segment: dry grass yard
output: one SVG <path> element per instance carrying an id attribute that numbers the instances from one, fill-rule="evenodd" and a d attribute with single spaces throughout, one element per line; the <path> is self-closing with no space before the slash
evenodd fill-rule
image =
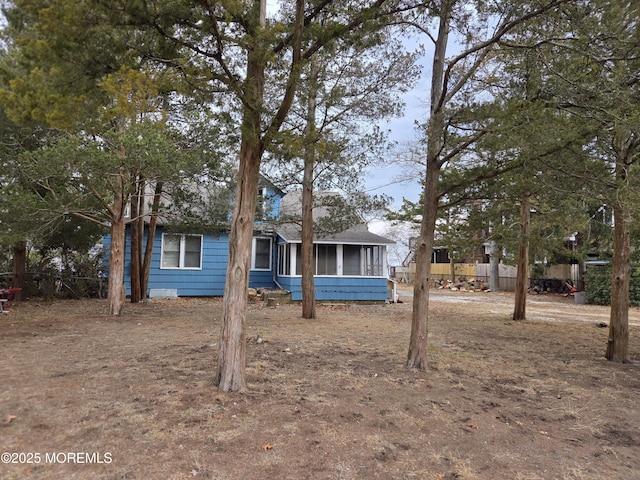
<path id="1" fill-rule="evenodd" d="M 104 301 L 24 302 L 0 318 L 0 447 L 0 479 L 443 479 L 530 480 L 549 479 L 628 480 L 640 478 L 640 366 L 612 364 L 604 360 L 607 330 L 597 324 L 609 321 L 606 307 L 574 305 L 572 299 L 558 296 L 529 297 L 528 322 L 510 322 L 513 297 L 508 294 L 433 291 L 428 372 L 407 371 L 404 366 L 409 337 L 411 304 L 319 306 L 317 321 L 301 320 L 299 306 L 250 305 L 248 325 L 248 389 L 242 393 L 222 394 L 213 385 L 222 304 L 219 299 L 177 299 L 125 306 L 122 317 L 109 318 Z M 639 312 L 633 309 L 631 333 L 632 358 L 640 361 Z"/>

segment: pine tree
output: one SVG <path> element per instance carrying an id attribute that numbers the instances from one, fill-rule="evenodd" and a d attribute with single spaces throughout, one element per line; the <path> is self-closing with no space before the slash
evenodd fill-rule
<path id="1" fill-rule="evenodd" d="M 434 44 L 434 50 L 430 96 L 430 114 L 426 130 L 426 170 L 424 179 L 422 222 L 417 254 L 411 334 L 406 367 L 424 370 L 426 366 L 429 305 L 429 280 L 431 265 L 431 254 L 434 244 L 434 236 L 439 200 L 442 194 L 440 187 L 440 174 L 444 165 L 482 137 L 484 132 L 464 136 L 456 142 L 450 142 L 450 107 L 457 95 L 472 81 L 491 58 L 499 42 L 507 33 L 537 17 L 554 11 L 564 1 L 550 1 L 532 6 L 527 2 L 498 6 L 495 11 L 483 2 L 474 3 L 475 10 L 467 8 L 467 3 L 454 0 L 444 0 L 433 4 L 433 14 L 436 21 L 437 34 L 432 34 L 424 27 Z M 465 45 L 460 53 L 448 59 L 449 35 L 452 27 L 468 33 Z M 494 25 L 483 32 L 472 31 L 474 27 L 479 27 L 481 19 L 485 25 Z M 497 23 L 485 22 L 489 19 L 499 19 Z M 472 10 L 477 15 L 478 19 L 472 19 Z"/>

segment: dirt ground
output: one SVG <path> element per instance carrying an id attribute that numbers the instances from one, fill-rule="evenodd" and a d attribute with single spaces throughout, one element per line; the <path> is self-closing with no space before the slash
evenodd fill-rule
<path id="1" fill-rule="evenodd" d="M 109 318 L 105 301 L 23 302 L 0 318 L 0 479 L 427 479 L 640 479 L 640 366 L 613 364 L 602 358 L 606 349 L 608 308 L 573 304 L 573 299 L 556 296 L 529 297 L 527 322 L 511 322 L 512 294 L 432 291 L 428 371 L 410 371 L 404 367 L 409 339 L 411 304 L 407 291 L 400 294 L 405 303 L 394 305 L 326 305 L 318 307 L 319 319 L 312 321 L 300 319 L 300 305 L 269 307 L 252 303 L 248 318 L 247 372 L 248 388 L 243 393 L 219 393 L 213 385 L 222 306 L 220 299 L 180 299 L 125 306 L 122 317 Z M 631 356 L 640 361 L 640 311 L 631 311 Z"/>

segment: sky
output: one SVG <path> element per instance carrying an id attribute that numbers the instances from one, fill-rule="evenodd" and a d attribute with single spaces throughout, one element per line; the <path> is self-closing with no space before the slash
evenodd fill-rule
<path id="1" fill-rule="evenodd" d="M 392 210 L 398 210 L 403 203 L 403 198 L 414 202 L 418 200 L 422 191 L 422 187 L 419 179 L 423 178 L 425 173 L 423 167 L 419 165 L 414 166 L 393 162 L 391 157 L 386 167 L 371 167 L 365 175 L 365 187 L 369 194 L 384 194 L 394 199 L 389 206 Z M 389 139 L 398 143 L 401 151 L 408 145 L 415 146 L 420 136 L 416 126 L 416 121 L 424 123 L 428 115 L 428 101 L 430 86 L 430 69 L 426 65 L 431 59 L 427 56 L 423 60 L 422 74 L 413 88 L 403 96 L 405 106 L 403 115 L 381 124 L 380 127 L 389 131 Z M 388 249 L 388 264 L 393 265 L 400 265 L 409 252 L 408 243 L 409 238 L 419 236 L 415 225 L 393 223 L 380 219 L 368 222 L 369 231 L 396 241 L 396 245 Z"/>
<path id="2" fill-rule="evenodd" d="M 393 158 L 383 159 L 389 163 L 385 166 L 374 166 L 369 168 L 364 177 L 367 194 L 384 194 L 393 198 L 391 208 L 396 210 L 403 204 L 403 197 L 416 202 L 421 194 L 421 185 L 417 179 L 425 174 L 420 167 L 411 168 L 404 164 L 395 162 Z M 384 125 L 389 131 L 389 138 L 399 143 L 399 148 L 403 149 L 406 145 L 416 143 L 418 139 L 418 133 L 415 127 L 415 120 L 424 118 L 424 107 L 420 107 L 417 101 L 416 103 L 406 107 L 404 116 L 394 120 Z M 416 92 L 408 99 L 413 102 L 420 92 Z"/>
<path id="3" fill-rule="evenodd" d="M 409 167 L 405 164 L 394 163 L 391 157 L 382 162 L 388 165 L 372 167 L 364 174 L 364 180 L 366 192 L 373 195 L 379 195 L 383 194 L 393 198 L 389 208 L 396 210 L 403 204 L 403 198 L 413 201 L 417 201 L 421 193 L 421 185 L 418 179 L 425 174 L 421 167 Z M 431 59 L 428 53 L 423 60 L 422 74 L 412 89 L 403 95 L 405 106 L 403 115 L 380 124 L 381 129 L 388 130 L 390 140 L 398 142 L 400 147 L 416 143 L 419 137 L 415 125 L 416 121 L 424 122 L 428 112 L 427 100 L 429 95 L 430 63 Z M 411 225 L 393 225 L 389 222 L 380 219 L 369 222 L 369 230 L 375 233 L 397 241 L 396 246 L 389 248 L 388 257 L 390 265 L 400 265 L 408 251 L 407 243 L 409 238 L 417 235 Z M 275 16 L 279 8 L 280 0 L 266 0 L 267 16 Z"/>
<path id="4" fill-rule="evenodd" d="M 393 198 L 390 208 L 397 211 L 403 203 L 403 198 L 416 202 L 421 194 L 422 186 L 417 179 L 425 174 L 420 165 L 412 169 L 406 165 L 392 163 L 384 168 L 378 167 L 370 168 L 365 177 L 365 187 L 369 194 L 384 194 Z M 416 142 L 419 136 L 415 126 L 415 120 L 424 120 L 426 108 L 424 99 L 425 82 L 422 78 L 413 90 L 404 95 L 406 104 L 404 115 L 382 126 L 389 130 L 389 138 L 402 144 Z M 389 247 L 387 251 L 389 265 L 395 266 L 400 265 L 409 252 L 408 243 L 409 239 L 418 235 L 415 225 L 393 223 L 379 218 L 368 222 L 368 228 L 372 232 L 395 241 L 395 246 Z"/>
<path id="5" fill-rule="evenodd" d="M 428 113 L 428 101 L 430 85 L 430 68 L 425 65 L 431 60 L 426 56 L 422 59 L 421 75 L 414 87 L 402 96 L 405 105 L 403 114 L 399 117 L 380 123 L 380 128 L 389 132 L 389 139 L 398 143 L 399 151 L 406 150 L 408 145 L 414 146 L 420 137 L 419 133 L 416 127 L 416 121 L 424 123 Z M 384 194 L 393 197 L 392 208 L 397 209 L 402 205 L 403 196 L 412 201 L 417 201 L 421 192 L 421 184 L 415 179 L 422 177 L 425 173 L 419 168 L 410 168 L 405 164 L 394 163 L 394 158 L 385 159 L 386 167 L 371 167 L 364 178 L 368 194 Z"/>
<path id="6" fill-rule="evenodd" d="M 399 166 L 394 164 L 384 167 L 372 167 L 365 175 L 365 186 L 367 193 L 380 195 L 384 194 L 393 198 L 392 209 L 398 209 L 402 204 L 403 197 L 413 201 L 417 200 L 421 192 L 421 184 L 413 179 L 416 175 L 415 171 L 410 175 L 406 174 L 406 166 Z M 428 68 L 423 65 L 421 78 L 417 82 L 413 89 L 406 93 L 403 97 L 406 104 L 404 114 L 400 118 L 395 118 L 388 122 L 381 123 L 380 127 L 389 131 L 390 139 L 401 144 L 417 141 L 418 135 L 414 125 L 416 120 L 424 121 L 427 112 L 426 99 L 428 95 L 429 87 Z M 277 15 L 281 0 L 266 0 L 267 17 L 273 17 Z M 431 60 L 426 57 L 422 62 L 428 64 Z"/>

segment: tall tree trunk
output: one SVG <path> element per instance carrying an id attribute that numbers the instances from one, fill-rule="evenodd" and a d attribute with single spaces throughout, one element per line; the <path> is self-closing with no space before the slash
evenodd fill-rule
<path id="1" fill-rule="evenodd" d="M 110 233 L 111 238 L 109 264 L 108 300 L 109 310 L 109 315 L 117 316 L 121 313 L 125 299 L 124 284 L 124 263 L 125 241 L 125 223 L 123 217 L 112 218 Z"/>
<path id="2" fill-rule="evenodd" d="M 610 320 L 608 340 L 605 357 L 610 361 L 629 362 L 629 334 L 628 315 L 630 300 L 630 248 L 631 242 L 630 237 L 630 219 L 625 207 L 618 203 L 614 208 L 614 240 L 612 264 L 612 278 Z"/>
<path id="3" fill-rule="evenodd" d="M 221 338 L 218 355 L 218 365 L 215 383 L 221 391 L 236 391 L 245 387 L 246 309 L 255 211 L 257 198 L 261 149 L 259 145 L 243 137 L 241 149 L 240 166 L 236 195 L 229 236 L 229 256 L 223 302 L 223 312 Z"/>
<path id="4" fill-rule="evenodd" d="M 163 186 L 163 182 L 157 182 L 155 188 L 148 228 L 147 239 L 140 276 L 141 292 L 141 299 L 146 301 L 148 288 L 150 271 L 155 237 L 157 229 L 158 215 Z"/>
<path id="5" fill-rule="evenodd" d="M 619 188 L 614 206 L 614 237 L 612 265 L 612 278 L 610 320 L 608 340 L 605 356 L 608 360 L 618 362 L 629 362 L 629 335 L 628 314 L 630 302 L 630 278 L 631 274 L 630 261 L 631 239 L 630 229 L 631 221 L 631 214 L 625 203 L 625 196 L 623 190 L 626 186 L 629 169 L 631 168 L 631 144 L 627 141 L 630 135 L 625 135 L 616 130 L 618 137 L 614 139 L 617 156 L 615 175 Z"/>
<path id="6" fill-rule="evenodd" d="M 109 268 L 109 286 L 108 295 L 109 315 L 117 316 L 121 313 L 125 299 L 124 284 L 124 263 L 125 241 L 125 225 L 124 218 L 121 217 L 117 219 L 112 219 L 110 232 L 111 238 Z"/>
<path id="7" fill-rule="evenodd" d="M 130 290 L 131 288 L 130 299 L 131 303 L 137 303 L 141 301 L 141 287 L 140 283 L 141 275 L 141 250 L 142 236 L 144 232 L 143 224 L 139 221 L 139 217 L 142 213 L 140 209 L 143 193 L 141 190 L 143 182 L 136 178 L 132 178 L 132 188 L 134 193 L 131 200 L 130 213 L 130 280 Z"/>
<path id="8" fill-rule="evenodd" d="M 315 157 L 315 143 L 316 127 L 315 123 L 318 69 L 316 60 L 311 60 L 310 71 L 308 79 L 307 122 L 305 129 L 305 143 L 302 201 L 302 235 L 301 251 L 302 271 L 301 284 L 302 290 L 302 318 L 309 319 L 316 319 L 315 284 L 315 261 L 313 253 L 313 238 L 314 234 L 313 213 L 313 192 Z"/>
<path id="9" fill-rule="evenodd" d="M 427 351 L 429 296 L 429 283 L 439 196 L 438 187 L 441 166 L 440 153 L 443 143 L 444 127 L 444 101 L 443 94 L 444 68 L 450 23 L 450 11 L 448 2 L 444 2 L 440 12 L 438 36 L 436 40 L 432 69 L 430 118 L 428 126 L 426 170 L 423 197 L 423 207 L 421 228 L 416 253 L 416 268 L 410 340 L 406 367 L 422 370 L 427 370 Z"/>
<path id="10" fill-rule="evenodd" d="M 126 173 L 122 167 L 118 177 L 118 187 L 115 193 L 114 201 L 111 214 L 111 223 L 110 234 L 111 238 L 109 262 L 108 301 L 109 315 L 120 315 L 125 301 L 124 282 L 125 237 L 125 223 L 124 212 L 127 199 L 126 190 Z"/>
<path id="11" fill-rule="evenodd" d="M 496 242 L 492 240 L 489 245 L 489 289 L 492 291 L 497 292 L 500 290 L 499 281 L 499 269 L 500 259 L 499 250 Z"/>
<path id="12" fill-rule="evenodd" d="M 522 195 L 520 209 L 520 229 L 518 253 L 515 292 L 515 303 L 514 307 L 513 320 L 526 320 L 526 298 L 528 287 L 529 244 L 530 230 L 530 193 Z"/>
<path id="13" fill-rule="evenodd" d="M 302 200 L 302 241 L 301 246 L 302 276 L 301 280 L 302 284 L 302 318 L 308 319 L 312 319 L 316 318 L 314 271 L 315 264 L 313 252 L 313 235 L 314 231 L 313 224 L 313 160 L 305 159 Z"/>
<path id="14" fill-rule="evenodd" d="M 20 240 L 15 243 L 13 247 L 12 281 L 12 287 L 21 289 L 22 290 L 15 295 L 14 299 L 18 301 L 22 300 L 26 298 L 26 293 L 25 289 L 26 285 L 26 274 L 27 254 L 26 241 Z"/>
<path id="15" fill-rule="evenodd" d="M 284 121 L 293 102 L 298 81 L 301 56 L 302 31 L 304 22 L 304 0 L 296 0 L 296 23 L 293 42 L 292 69 L 280 107 L 266 133 L 261 137 L 262 132 L 261 119 L 264 96 L 265 66 L 268 56 L 258 48 L 263 45 L 259 38 L 254 46 L 248 48 L 247 71 L 243 92 L 243 118 L 237 189 L 229 236 L 229 254 L 223 303 L 223 313 L 217 372 L 214 381 L 221 391 L 236 391 L 245 388 L 246 312 L 253 231 L 256 206 L 260 164 L 266 140 L 278 130 Z M 257 15 L 259 26 L 253 33 L 256 39 L 265 22 L 264 13 L 266 0 L 261 0 L 252 4 L 258 8 Z"/>
<path id="16" fill-rule="evenodd" d="M 143 270 L 143 249 L 145 229 L 145 215 L 146 211 L 145 202 L 145 196 L 146 180 L 144 177 L 140 177 L 138 184 L 137 197 L 134 201 L 136 201 L 138 205 L 138 219 L 134 221 L 138 224 L 138 233 L 136 246 L 137 254 L 136 252 L 138 267 L 138 284 L 139 294 L 138 301 L 144 300 L 145 296 L 145 288 L 143 280 L 144 271 Z"/>
<path id="17" fill-rule="evenodd" d="M 609 337 L 607 341 L 607 351 L 605 355 L 606 359 L 616 362 L 629 362 L 629 287 L 631 275 L 630 260 L 631 242 L 630 221 L 628 213 L 624 207 L 618 203 L 613 209 L 614 220 L 613 233 L 613 257 L 611 267 L 611 310 L 609 320 Z"/>
<path id="18" fill-rule="evenodd" d="M 416 252 L 416 271 L 414 285 L 414 292 L 410 341 L 406 367 L 422 370 L 427 368 L 427 347 L 429 300 L 429 283 L 431 267 L 431 259 L 433 251 L 435 229 L 439 196 L 437 191 L 439 174 L 439 168 L 436 168 L 437 161 L 428 163 L 423 198 L 423 215 L 420 234 Z"/>
<path id="19" fill-rule="evenodd" d="M 216 377 L 214 381 L 221 391 L 237 391 L 245 387 L 246 349 L 246 311 L 254 224 L 259 178 L 259 172 L 263 147 L 261 137 L 261 117 L 264 92 L 265 66 L 260 54 L 255 51 L 249 51 L 245 87 L 248 101 L 244 103 L 242 133 L 237 186 L 229 236 L 229 255 L 223 301 L 223 316 Z"/>

